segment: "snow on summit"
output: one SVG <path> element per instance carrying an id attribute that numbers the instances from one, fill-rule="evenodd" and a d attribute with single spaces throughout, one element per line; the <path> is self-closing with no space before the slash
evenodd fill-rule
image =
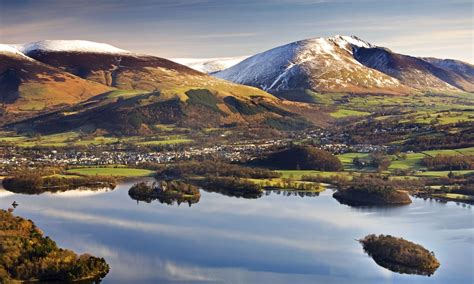
<path id="1" fill-rule="evenodd" d="M 22 54 L 18 49 L 11 45 L 4 44 L 0 44 L 0 53 L 11 53 L 20 55 Z"/>
<path id="2" fill-rule="evenodd" d="M 108 44 L 81 40 L 45 40 L 31 43 L 14 45 L 17 49 L 26 54 L 32 51 L 40 50 L 43 51 L 50 51 L 73 52 L 102 53 L 129 53 L 131 52 L 121 49 L 120 49 Z"/>
<path id="3" fill-rule="evenodd" d="M 11 55 L 18 56 L 25 58 L 29 60 L 33 60 L 32 59 L 23 54 L 20 50 L 18 50 L 15 46 L 11 45 L 4 44 L 0 44 L 0 53 L 7 54 Z"/>
<path id="4" fill-rule="evenodd" d="M 290 43 L 252 56 L 229 68 L 213 74 L 214 76 L 237 83 L 254 86 L 270 92 L 278 92 L 305 88 L 320 91 L 326 91 L 331 90 L 357 92 L 366 92 L 370 90 L 386 90 L 390 92 L 400 86 L 399 81 L 380 72 L 366 67 L 356 60 L 353 53 L 362 48 L 374 48 L 375 46 L 354 36 L 337 36 L 327 38 L 313 38 Z"/>

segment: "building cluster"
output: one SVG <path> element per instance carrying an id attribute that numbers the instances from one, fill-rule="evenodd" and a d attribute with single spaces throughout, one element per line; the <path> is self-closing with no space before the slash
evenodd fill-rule
<path id="1" fill-rule="evenodd" d="M 194 146 L 178 151 L 170 151 L 150 152 L 134 150 L 98 150 L 92 147 L 90 151 L 52 150 L 33 150 L 29 151 L 12 147 L 6 151 L 0 152 L 0 165 L 4 165 L 12 166 L 46 164 L 81 165 L 109 165 L 122 164 L 135 165 L 148 162 L 157 163 L 166 163 L 197 158 L 217 158 L 229 161 L 238 161 L 250 158 L 263 152 L 270 147 L 276 146 L 285 143 L 281 140 L 266 140 L 255 142 L 244 142 L 240 143 L 198 147 Z"/>

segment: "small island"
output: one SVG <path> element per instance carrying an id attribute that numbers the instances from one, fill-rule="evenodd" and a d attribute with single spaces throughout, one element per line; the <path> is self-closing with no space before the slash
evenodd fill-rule
<path id="1" fill-rule="evenodd" d="M 60 192 L 87 187 L 89 189 L 111 188 L 112 189 L 116 187 L 116 181 L 114 178 L 106 176 L 78 176 L 62 175 L 46 170 L 40 171 L 25 170 L 13 176 L 5 178 L 2 183 L 4 188 L 9 191 L 16 193 L 29 194 L 40 194 L 46 192 Z"/>
<path id="2" fill-rule="evenodd" d="M 45 237 L 40 229 L 36 227 L 32 221 L 17 217 L 11 213 L 0 209 L 0 283 L 33 282 L 60 282 L 83 281 L 99 281 L 106 276 L 109 271 L 109 266 L 103 258 L 99 258 L 86 254 L 78 255 L 72 251 L 57 247 L 56 243 L 48 237 Z"/>
<path id="3" fill-rule="evenodd" d="M 157 200 L 162 203 L 173 205 L 175 202 L 179 204 L 186 202 L 191 206 L 193 204 L 199 202 L 201 194 L 199 190 L 196 186 L 180 181 L 160 181 L 151 183 L 141 182 L 134 185 L 130 188 L 128 193 L 131 198 L 140 201 L 144 201 L 148 203 L 154 200 Z"/>
<path id="4" fill-rule="evenodd" d="M 344 183 L 340 183 L 338 186 L 338 190 L 332 196 L 341 203 L 351 206 L 375 206 L 398 205 L 410 204 L 412 202 L 407 192 L 397 188 L 395 182 L 373 177 L 354 177 L 352 181 L 348 181 Z"/>
<path id="5" fill-rule="evenodd" d="M 371 234 L 360 240 L 359 241 L 363 246 L 364 251 L 370 256 L 372 257 L 377 264 L 392 271 L 404 274 L 414 274 L 430 276 L 437 270 L 440 265 L 434 254 L 418 244 L 413 243 L 402 238 L 398 238 L 388 235 L 379 235 L 379 236 Z"/>

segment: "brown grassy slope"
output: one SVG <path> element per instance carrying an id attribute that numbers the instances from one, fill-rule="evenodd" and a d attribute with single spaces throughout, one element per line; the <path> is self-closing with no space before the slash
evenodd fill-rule
<path id="1" fill-rule="evenodd" d="M 152 92 L 160 91 L 163 100 L 178 97 L 183 101 L 187 100 L 185 92 L 191 89 L 208 89 L 218 96 L 222 97 L 231 95 L 246 98 L 257 96 L 272 98 L 274 97 L 258 89 L 235 84 L 220 80 L 169 60 L 157 57 L 141 55 L 84 53 L 32 51 L 27 55 L 47 64 L 61 69 L 86 79 L 121 89 L 130 90 L 140 90 Z"/>
<path id="2" fill-rule="evenodd" d="M 72 105 L 112 89 L 108 86 L 85 80 L 77 76 L 67 73 L 34 60 L 29 60 L 25 57 L 16 56 L 12 55 L 0 54 L 0 101 L 7 112 L 33 112 L 48 110 L 63 105 Z"/>

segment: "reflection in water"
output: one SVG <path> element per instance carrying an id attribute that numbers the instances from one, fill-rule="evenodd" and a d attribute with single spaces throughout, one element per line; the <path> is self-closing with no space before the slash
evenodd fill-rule
<path id="1" fill-rule="evenodd" d="M 73 198 L 77 197 L 77 198 L 103 194 L 114 190 L 114 189 L 106 187 L 100 188 L 91 188 L 81 187 L 74 190 L 63 191 L 51 192 L 47 192 L 44 194 L 49 195 L 53 195 L 57 197 Z"/>
<path id="2" fill-rule="evenodd" d="M 472 243 L 474 228 L 473 212 L 452 203 L 444 204 L 416 199 L 409 206 L 393 208 L 353 208 L 342 205 L 332 198 L 330 190 L 319 194 L 319 198 L 302 198 L 273 192 L 258 199 L 229 198 L 219 194 L 201 191 L 201 200 L 190 208 L 179 206 L 155 206 L 145 203 L 136 204 L 128 195 L 128 190 L 134 182 L 128 182 L 118 186 L 116 190 L 101 194 L 72 198 L 62 198 L 58 195 L 46 194 L 38 196 L 16 195 L 0 198 L 0 207 L 9 206 L 15 199 L 20 205 L 14 213 L 31 219 L 61 246 L 80 252 L 91 252 L 106 259 L 111 266 L 111 271 L 103 283 L 168 283 L 174 281 L 192 283 L 397 283 L 405 282 L 420 283 L 472 283 L 474 276 L 472 269 L 472 257 L 474 250 Z M 432 278 L 396 274 L 380 267 L 361 250 L 359 242 L 353 241 L 371 233 L 396 235 L 422 244 L 435 252 L 442 265 Z"/>
<path id="3" fill-rule="evenodd" d="M 2 188 L 0 188 L 0 198 L 3 198 L 8 197 L 14 195 L 14 193 L 6 190 Z"/>
<path id="4" fill-rule="evenodd" d="M 251 192 L 243 191 L 234 191 L 227 188 L 220 188 L 202 187 L 202 191 L 203 190 L 210 193 L 216 193 L 220 194 L 224 196 L 241 198 L 246 199 L 257 199 L 263 196 L 263 192 L 261 191 L 255 191 Z"/>
<path id="5" fill-rule="evenodd" d="M 0 188 L 0 198 L 10 196 L 15 194 L 34 195 L 40 195 L 44 194 L 47 195 L 51 195 L 65 197 L 82 197 L 100 194 L 106 193 L 114 190 L 114 188 L 106 187 L 89 187 L 81 186 L 74 189 L 56 188 L 40 191 L 33 191 L 35 192 L 27 191 L 19 193 L 13 192 Z"/>

